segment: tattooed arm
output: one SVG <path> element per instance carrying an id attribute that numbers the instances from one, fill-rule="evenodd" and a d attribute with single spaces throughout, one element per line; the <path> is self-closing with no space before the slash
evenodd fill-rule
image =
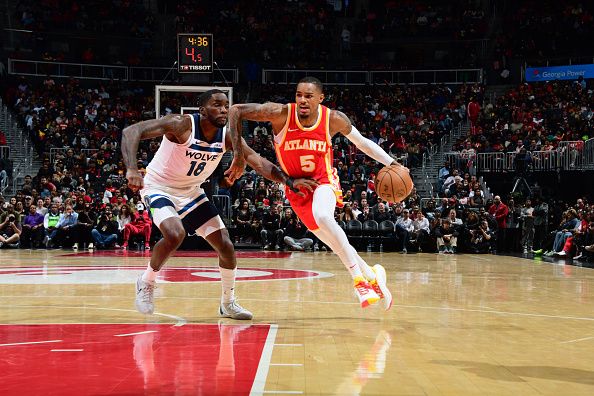
<path id="1" fill-rule="evenodd" d="M 261 156 L 248 146 L 244 139 L 242 137 L 241 142 L 246 162 L 259 174 L 272 181 L 286 185 L 299 195 L 304 196 L 300 189 L 305 189 L 313 192 L 318 183 L 312 179 L 306 178 L 302 178 L 294 179 L 285 174 L 280 168 L 265 158 Z M 226 145 L 229 145 L 229 140 L 231 139 L 227 134 L 226 138 L 227 140 Z"/>
<path id="2" fill-rule="evenodd" d="M 143 188 L 143 180 L 137 168 L 137 153 L 140 140 L 150 139 L 165 135 L 169 140 L 179 143 L 184 142 L 188 138 L 191 131 L 191 122 L 189 116 L 179 115 L 169 115 L 160 119 L 143 121 L 129 126 L 123 130 L 121 147 L 123 160 L 127 170 L 126 177 L 130 188 L 134 191 Z"/>
<path id="3" fill-rule="evenodd" d="M 287 114 L 287 106 L 281 104 L 268 102 L 264 104 L 249 103 L 232 105 L 229 111 L 229 132 L 232 138 L 232 145 L 234 153 L 234 158 L 230 168 L 224 173 L 232 182 L 241 177 L 245 167 L 245 156 L 241 133 L 242 123 L 243 120 L 259 121 L 267 121 L 272 123 L 274 131 L 280 131 L 286 120 Z"/>

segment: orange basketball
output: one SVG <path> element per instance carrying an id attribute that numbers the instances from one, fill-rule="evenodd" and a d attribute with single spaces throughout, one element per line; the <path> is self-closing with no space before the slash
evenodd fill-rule
<path id="1" fill-rule="evenodd" d="M 392 165 L 382 168 L 377 175 L 375 181 L 375 190 L 380 198 L 390 203 L 403 201 L 411 192 L 414 185 L 409 173 L 407 169 L 398 165 Z"/>

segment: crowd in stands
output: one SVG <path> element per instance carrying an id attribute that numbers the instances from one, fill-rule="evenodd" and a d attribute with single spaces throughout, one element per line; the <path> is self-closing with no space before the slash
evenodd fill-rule
<path id="1" fill-rule="evenodd" d="M 154 15 L 145 7 L 145 2 L 138 0 L 127 0 L 123 1 L 115 0 L 108 1 L 92 0 L 81 1 L 71 0 L 19 0 L 15 8 L 15 18 L 19 23 L 19 27 L 23 29 L 43 31 L 90 31 L 107 34 L 129 35 L 136 37 L 151 37 L 156 26 Z"/>
<path id="2" fill-rule="evenodd" d="M 77 56 L 87 63 L 114 63 L 166 65 L 177 58 L 175 33 L 195 32 L 198 25 L 201 31 L 213 33 L 216 40 L 214 58 L 222 65 L 245 67 L 247 81 L 257 80 L 260 67 L 329 69 L 354 67 L 360 69 L 420 68 L 424 64 L 467 67 L 488 66 L 505 80 L 516 70 L 515 59 L 528 59 L 530 65 L 538 65 L 560 56 L 560 64 L 567 64 L 569 59 L 581 55 L 583 64 L 594 52 L 594 43 L 589 39 L 594 31 L 594 7 L 585 1 L 520 0 L 513 2 L 491 2 L 464 0 L 434 2 L 430 5 L 418 0 L 356 2 L 313 0 L 277 2 L 266 0 L 220 1 L 212 4 L 190 1 L 160 1 L 152 10 L 141 0 L 109 1 L 44 0 L 40 1 L 21 0 L 10 8 L 16 28 L 30 30 L 42 35 L 46 32 L 82 31 L 96 34 L 85 48 L 85 40 L 69 43 L 67 50 L 60 38 L 40 51 L 34 47 L 32 53 L 45 60 L 76 61 Z M 132 51 L 116 45 L 105 48 L 100 37 L 103 33 L 138 39 Z M 150 39 L 158 29 L 156 20 L 174 20 L 170 30 L 166 32 L 167 44 L 155 49 Z M 375 56 L 375 44 L 384 45 L 403 39 L 408 41 L 407 46 L 399 47 L 395 57 L 383 48 L 381 57 Z M 433 47 L 427 54 L 413 40 L 443 40 L 443 48 Z M 490 39 L 494 48 L 494 58 L 487 58 L 484 49 L 472 40 Z M 16 50 L 12 57 L 29 57 L 29 53 Z M 283 45 L 277 45 L 277 37 L 283 37 Z M 361 51 L 350 51 L 356 44 Z M 352 62 L 351 53 L 356 55 L 356 62 Z M 41 42 L 53 42 L 46 37 Z"/>
<path id="3" fill-rule="evenodd" d="M 546 60 L 561 57 L 565 58 L 562 62 L 573 56 L 591 56 L 594 52 L 594 47 L 591 38 L 594 33 L 594 7 L 592 3 L 580 0 L 572 0 L 563 2 L 548 0 L 520 0 L 507 3 L 508 10 L 504 14 L 503 23 L 500 31 L 495 41 L 495 51 L 504 59 L 518 58 L 529 60 L 529 65 L 536 66 L 543 66 Z"/>
<path id="4" fill-rule="evenodd" d="M 73 204 L 74 217 L 81 216 L 84 205 L 76 205 L 77 200 L 83 198 L 94 217 L 91 222 L 81 221 L 88 231 L 72 233 L 83 239 L 72 242 L 63 232 L 47 235 L 49 245 L 87 244 L 104 245 L 93 238 L 96 234 L 88 224 L 93 224 L 108 211 L 114 216 L 118 216 L 122 205 L 129 204 L 134 213 L 140 198 L 127 188 L 124 176 L 124 167 L 119 154 L 119 137 L 123 128 L 131 123 L 154 117 L 152 92 L 146 95 L 141 87 L 122 86 L 114 82 L 89 89 L 74 78 L 61 81 L 48 77 L 38 84 L 22 77 L 5 92 L 6 103 L 12 103 L 24 129 L 30 136 L 43 163 L 38 174 L 28 178 L 17 196 L 23 207 L 22 214 L 26 215 L 29 206 L 25 198 L 30 195 L 32 202 L 49 197 L 50 205 L 55 203 L 60 214 L 64 214 L 69 204 Z M 344 111 L 359 129 L 396 158 L 400 158 L 410 166 L 419 165 L 422 154 L 465 117 L 465 104 L 470 96 L 481 94 L 482 86 L 463 86 L 453 89 L 444 86 L 394 87 L 384 86 L 375 88 L 328 88 L 326 105 Z M 379 169 L 378 165 L 361 154 L 345 138 L 337 138 L 334 143 L 335 162 L 347 200 L 369 188 L 372 192 L 374 175 Z M 230 194 L 231 203 L 252 191 L 258 193 L 251 197 L 250 208 L 285 204 L 281 189 L 269 183 L 264 183 L 265 193 L 254 188 L 255 176 L 252 180 L 229 189 L 220 188 L 219 194 Z M 264 156 L 274 161 L 271 128 L 266 124 L 252 124 L 246 137 L 251 146 Z M 262 234 L 254 231 L 255 222 L 235 217 L 231 226 L 239 239 L 259 240 Z M 145 168 L 159 146 L 153 141 L 142 145 L 139 151 L 139 169 Z M 287 102 L 292 99 L 293 91 L 271 93 L 266 91 L 262 92 L 274 100 Z M 175 97 L 163 101 L 167 111 L 176 111 L 182 102 Z M 125 246 L 125 229 L 120 227 L 117 242 Z M 302 227 L 294 227 L 292 239 L 300 240 Z M 132 231 L 140 235 L 144 228 L 140 226 Z M 356 204 L 366 211 L 364 202 Z M 269 204 L 260 205 L 266 198 Z M 278 245 L 276 239 L 269 244 Z M 285 244 L 285 234 L 280 244 Z"/>
<path id="5" fill-rule="evenodd" d="M 22 77 L 8 89 L 5 95 L 7 103 L 11 103 L 41 157 L 46 156 L 55 148 L 72 148 L 71 152 L 66 151 L 68 164 L 62 164 L 62 170 L 74 171 L 71 157 L 83 150 L 89 158 L 84 158 L 100 180 L 103 173 L 124 172 L 118 156 L 111 153 L 117 150 L 120 132 L 125 126 L 141 120 L 154 118 L 153 94 L 147 87 L 123 85 L 112 81 L 93 88 L 82 86 L 79 80 L 72 78 L 57 82 L 49 76 L 40 83 L 31 82 Z M 483 87 L 478 85 L 463 85 L 457 88 L 436 85 L 424 86 L 384 86 L 353 88 L 327 87 L 325 105 L 342 111 L 349 116 L 360 131 L 381 146 L 395 157 L 401 158 L 411 167 L 419 166 L 423 154 L 466 117 L 466 105 L 471 97 L 482 97 Z M 343 137 L 334 141 L 335 165 L 342 174 L 355 163 L 368 167 L 374 165 Z M 274 159 L 270 126 L 251 124 L 248 142 L 268 159 Z M 291 102 L 294 94 L 292 89 L 280 93 L 278 88 L 265 87 L 261 95 L 268 100 Z M 162 105 L 166 112 L 178 112 L 184 96 L 163 97 Z M 144 161 L 149 160 L 157 148 L 156 143 L 145 147 L 141 154 Z M 52 167 L 56 165 L 55 158 L 51 158 Z M 369 169 L 364 176 L 371 175 Z"/>
<path id="6" fill-rule="evenodd" d="M 361 23 L 356 32 L 361 41 L 383 40 L 404 37 L 448 37 L 461 39 L 478 38 L 485 37 L 487 26 L 485 15 L 480 2 L 461 0 L 431 4 L 414 0 L 402 1 L 387 0 L 381 1 L 369 2 L 369 9 L 359 19 Z"/>
<path id="7" fill-rule="evenodd" d="M 505 95 L 498 98 L 495 103 L 489 103 L 478 111 L 473 123 L 471 134 L 458 141 L 453 147 L 453 151 L 460 152 L 462 160 L 472 161 L 477 153 L 510 152 L 521 154 L 518 158 L 524 158 L 528 164 L 533 159 L 530 153 L 538 151 L 549 151 L 558 149 L 561 141 L 575 141 L 569 148 L 578 152 L 583 148 L 584 142 L 594 136 L 592 132 L 594 128 L 594 95 L 591 87 L 582 77 L 575 81 L 557 81 L 527 84 L 523 84 L 508 91 Z"/>
<path id="8" fill-rule="evenodd" d="M 485 88 L 481 85 L 463 85 L 453 88 L 441 85 L 413 86 L 378 86 L 357 88 L 325 87 L 325 105 L 345 113 L 362 134 L 374 141 L 396 158 L 401 158 L 408 166 L 413 167 L 420 165 L 423 153 L 427 152 L 433 145 L 438 144 L 442 136 L 448 133 L 462 121 L 466 119 L 466 109 L 470 99 L 482 100 Z M 344 174 L 345 170 L 356 162 L 368 167 L 374 165 L 369 160 L 344 138 L 334 139 L 334 160 L 340 176 Z M 280 87 L 271 87 L 265 86 L 261 95 L 268 100 L 284 103 L 292 101 L 294 96 L 294 87 L 289 87 L 283 92 L 279 91 Z M 257 131 L 254 137 L 257 147 L 266 146 L 271 150 L 272 145 L 270 128 L 265 125 L 256 125 L 250 129 Z M 364 175 L 368 176 L 372 171 L 368 170 Z"/>
<path id="9" fill-rule="evenodd" d="M 510 196 L 503 199 L 499 196 L 487 199 L 476 177 L 457 169 L 454 164 L 446 163 L 439 171 L 439 189 L 442 207 L 449 207 L 455 210 L 454 217 L 459 216 L 458 235 L 466 235 L 468 244 L 465 248 L 477 253 L 494 252 L 515 252 L 541 254 L 552 256 L 580 258 L 594 260 L 594 204 L 589 202 L 586 197 L 578 198 L 575 205 L 569 205 L 561 200 L 557 202 L 537 196 L 532 197 Z M 432 199 L 426 203 L 427 216 L 431 217 L 430 213 L 439 203 Z"/>
<path id="10" fill-rule="evenodd" d="M 226 43 L 215 47 L 214 59 L 230 63 L 248 59 L 270 66 L 296 68 L 302 68 L 310 64 L 321 65 L 330 61 L 331 47 L 337 43 L 336 13 L 326 0 L 315 0 L 278 2 L 263 0 L 199 3 L 187 0 L 178 2 L 176 9 L 177 33 L 196 32 L 196 26 L 201 26 L 201 31 L 213 33 L 218 43 Z M 278 37 L 283 37 L 283 45 L 278 45 Z"/>
<path id="11" fill-rule="evenodd" d="M 29 0 L 21 0 L 11 8 L 17 28 L 30 30 L 56 45 L 45 45 L 37 55 L 48 61 L 77 61 L 77 56 L 85 63 L 113 63 L 165 65 L 168 59 L 177 59 L 175 33 L 195 33 L 198 25 L 200 32 L 212 32 L 217 44 L 214 48 L 214 58 L 221 64 L 245 67 L 248 81 L 257 78 L 260 67 L 329 69 L 336 68 L 361 68 L 384 69 L 395 66 L 407 68 L 420 66 L 418 56 L 397 57 L 390 61 L 376 59 L 372 45 L 396 38 L 425 37 L 440 40 L 465 40 L 486 37 L 487 20 L 482 3 L 470 0 L 459 0 L 428 5 L 416 0 L 396 1 L 352 2 L 311 0 L 276 2 L 267 0 L 203 2 L 188 1 L 159 1 L 154 10 L 140 0 L 110 1 L 43 0 L 36 2 Z M 159 29 L 157 20 L 171 20 L 175 23 L 165 32 L 168 43 L 161 48 L 154 48 L 150 40 Z M 119 43 L 108 48 L 102 44 L 101 34 L 136 39 L 137 43 L 128 45 L 136 48 L 127 50 Z M 70 41 L 67 50 L 58 34 L 66 31 L 85 32 L 92 39 Z M 478 54 L 475 48 L 465 57 L 461 55 L 467 51 L 464 44 L 456 57 L 466 67 L 476 67 Z M 28 53 L 16 50 L 12 56 L 18 58 L 29 57 Z M 350 52 L 353 44 L 365 50 Z M 436 54 L 427 58 L 433 62 L 440 57 Z M 278 37 L 283 37 L 283 45 L 278 45 Z M 351 54 L 356 54 L 357 60 L 351 59 Z"/>
<path id="12" fill-rule="evenodd" d="M 38 174 L 29 176 L 14 198 L 2 203 L 0 242 L 8 246 L 18 244 L 23 247 L 126 247 L 133 242 L 148 249 L 159 236 L 138 196 L 127 187 L 119 151 L 119 135 L 124 127 L 134 122 L 154 117 L 151 95 L 136 87 L 132 88 L 111 83 L 95 88 L 84 88 L 75 78 L 57 82 L 49 77 L 38 84 L 20 78 L 6 93 L 7 103 L 13 103 L 23 125 L 34 141 L 42 162 Z M 415 192 L 403 203 L 389 205 L 376 197 L 373 180 L 379 166 L 356 151 L 347 139 L 337 138 L 334 143 L 335 165 L 341 179 L 345 206 L 336 210 L 336 218 L 359 248 L 452 253 L 457 251 L 494 252 L 511 248 L 507 241 L 515 231 L 507 231 L 511 221 L 500 219 L 522 209 L 506 199 L 487 200 L 475 177 L 448 164 L 440 170 L 443 198 L 423 203 Z M 474 118 L 473 102 L 482 96 L 482 86 L 462 86 L 455 90 L 441 86 L 409 87 L 385 87 L 368 88 L 327 88 L 325 105 L 345 112 L 359 129 L 393 155 L 413 167 L 419 163 L 421 154 L 468 115 Z M 282 186 L 267 182 L 251 172 L 233 186 L 217 186 L 214 193 L 229 196 L 233 209 L 229 225 L 234 241 L 255 243 L 267 248 L 302 250 L 324 248 L 296 217 L 287 205 Z M 583 91 L 582 85 L 556 83 L 511 91 L 501 102 L 508 109 L 510 120 L 552 129 L 559 125 L 575 129 L 584 123 L 577 116 L 583 113 L 575 110 L 571 119 L 556 120 L 553 106 L 541 111 L 546 121 L 534 122 L 529 115 L 518 116 L 520 100 L 538 92 L 539 102 L 551 106 L 547 96 L 552 94 L 563 103 L 585 99 L 570 99 L 569 94 Z M 274 161 L 272 131 L 267 123 L 251 123 L 245 139 L 262 155 Z M 138 168 L 144 169 L 158 148 L 158 142 L 150 141 L 139 149 Z M 277 87 L 262 90 L 270 100 L 285 102 L 292 100 L 292 89 L 280 93 Z M 537 226 L 534 241 L 527 237 L 523 245 L 528 250 L 541 248 L 543 239 Z M 486 118 L 482 110 L 471 140 L 484 135 Z M 170 100 L 169 104 L 175 112 L 180 103 Z M 493 111 L 505 118 L 507 112 L 497 109 Z"/>

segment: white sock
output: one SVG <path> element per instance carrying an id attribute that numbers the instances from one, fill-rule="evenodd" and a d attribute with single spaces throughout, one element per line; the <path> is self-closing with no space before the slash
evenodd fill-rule
<path id="1" fill-rule="evenodd" d="M 365 278 L 369 281 L 373 281 L 376 277 L 376 275 L 372 268 L 357 254 L 357 258 L 359 263 L 359 267 L 361 268 L 362 274 L 363 272 Z"/>
<path id="2" fill-rule="evenodd" d="M 147 268 L 143 274 L 142 279 L 146 282 L 154 282 L 156 279 L 158 275 L 159 271 L 154 271 L 154 269 L 150 266 L 150 262 L 147 267 Z"/>
<path id="3" fill-rule="evenodd" d="M 336 254 L 337 254 L 343 264 L 347 268 L 353 279 L 359 276 L 364 278 L 361 268 L 360 262 L 358 262 L 363 260 L 357 255 L 355 250 L 348 243 L 348 239 L 346 242 L 346 248 L 341 248 L 341 242 L 345 242 L 338 240 L 341 235 L 340 233 L 334 234 L 320 228 L 313 232 L 316 236 L 332 250 Z M 344 232 L 339 228 L 340 232 L 344 235 Z M 344 236 L 345 240 L 346 236 Z"/>
<path id="4" fill-rule="evenodd" d="M 221 276 L 222 294 L 222 303 L 228 303 L 235 299 L 234 292 L 234 287 L 237 269 L 233 269 L 233 270 L 220 267 L 219 268 Z"/>
<path id="5" fill-rule="evenodd" d="M 345 265 L 345 266 L 351 275 L 353 279 L 356 277 L 363 277 L 363 275 L 360 268 L 358 264 L 357 265 L 356 263 L 349 266 L 350 265 Z"/>

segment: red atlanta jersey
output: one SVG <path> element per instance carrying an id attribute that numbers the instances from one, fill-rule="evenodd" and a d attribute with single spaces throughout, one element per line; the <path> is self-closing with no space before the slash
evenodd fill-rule
<path id="1" fill-rule="evenodd" d="M 336 170 L 333 166 L 333 155 L 329 124 L 331 109 L 321 105 L 318 106 L 318 118 L 313 126 L 309 127 L 302 126 L 297 115 L 297 105 L 291 102 L 288 106 L 288 114 L 287 121 L 280 133 L 275 138 L 275 149 L 279 163 L 284 172 L 293 178 L 301 178 L 306 177 L 311 178 L 322 184 L 330 184 L 337 193 L 342 192 Z"/>

